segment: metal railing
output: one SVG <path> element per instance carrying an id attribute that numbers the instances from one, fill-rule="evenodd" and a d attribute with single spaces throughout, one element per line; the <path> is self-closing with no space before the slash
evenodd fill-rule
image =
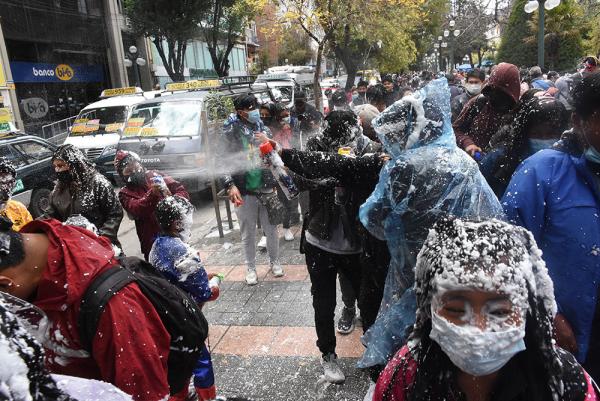
<path id="1" fill-rule="evenodd" d="M 68 118 L 57 121 L 53 123 L 42 126 L 42 137 L 48 141 L 56 145 L 60 145 L 64 142 L 67 137 L 69 133 L 69 128 L 73 123 L 77 116 L 73 116 Z"/>

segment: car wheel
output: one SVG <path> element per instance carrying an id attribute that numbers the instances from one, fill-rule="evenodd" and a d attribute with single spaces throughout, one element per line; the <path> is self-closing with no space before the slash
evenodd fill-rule
<path id="1" fill-rule="evenodd" d="M 49 210 L 50 206 L 50 195 L 53 190 L 46 188 L 39 188 L 34 190 L 30 200 L 30 204 L 29 208 L 33 218 L 37 218 L 43 215 Z"/>

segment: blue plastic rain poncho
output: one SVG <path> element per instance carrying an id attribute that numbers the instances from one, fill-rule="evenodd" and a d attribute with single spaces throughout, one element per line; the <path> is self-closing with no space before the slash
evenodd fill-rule
<path id="1" fill-rule="evenodd" d="M 358 366 L 363 367 L 385 364 L 406 341 L 407 329 L 413 325 L 415 320 L 416 302 L 413 288 L 416 257 L 431 227 L 442 215 L 451 214 L 459 217 L 480 218 L 503 217 L 501 205 L 481 174 L 475 161 L 457 147 L 450 120 L 450 92 L 445 77 L 433 81 L 413 95 L 401 99 L 381 113 L 373 122 L 373 126 L 391 159 L 381 170 L 379 182 L 374 191 L 360 209 L 360 221 L 374 236 L 387 241 L 391 256 L 390 268 L 386 280 L 384 295 L 377 320 L 364 336 L 363 341 L 367 348 Z"/>

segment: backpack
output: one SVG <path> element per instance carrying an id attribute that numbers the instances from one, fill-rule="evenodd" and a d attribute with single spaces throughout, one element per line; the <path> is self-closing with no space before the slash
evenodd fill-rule
<path id="1" fill-rule="evenodd" d="M 119 259 L 119 265 L 110 268 L 96 277 L 88 287 L 82 299 L 78 319 L 80 340 L 85 349 L 92 352 L 92 341 L 96 333 L 99 320 L 105 307 L 110 300 L 120 289 L 133 282 L 137 283 L 142 292 L 154 307 L 171 338 L 168 362 L 168 380 L 171 395 L 178 393 L 184 389 L 188 382 L 208 334 L 208 323 L 196 302 L 184 291 L 171 283 L 158 272 L 147 262 L 136 257 L 124 257 Z"/>

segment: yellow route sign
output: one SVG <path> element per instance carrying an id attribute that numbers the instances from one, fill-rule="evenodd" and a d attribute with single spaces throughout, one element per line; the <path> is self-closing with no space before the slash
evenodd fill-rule
<path id="1" fill-rule="evenodd" d="M 106 97 L 121 96 L 128 95 L 133 95 L 138 93 L 142 93 L 141 89 L 136 87 L 125 87 L 123 88 L 119 88 L 107 89 L 103 90 L 100 96 L 101 97 L 105 98 Z"/>
<path id="2" fill-rule="evenodd" d="M 166 84 L 166 90 L 169 91 L 192 90 L 205 89 L 209 88 L 213 88 L 221 86 L 221 82 L 218 80 L 192 80 L 190 81 Z"/>

